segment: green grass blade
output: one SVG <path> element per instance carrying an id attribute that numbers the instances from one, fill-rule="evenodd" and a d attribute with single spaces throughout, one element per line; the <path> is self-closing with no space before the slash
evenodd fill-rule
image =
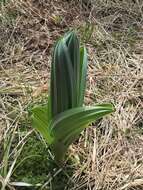
<path id="1" fill-rule="evenodd" d="M 86 49 L 85 47 L 81 47 L 80 50 L 80 73 L 79 88 L 80 86 L 79 91 L 79 98 L 78 102 L 79 102 L 78 106 L 82 106 L 83 105 L 85 93 L 86 83 L 87 67 L 87 54 Z"/>

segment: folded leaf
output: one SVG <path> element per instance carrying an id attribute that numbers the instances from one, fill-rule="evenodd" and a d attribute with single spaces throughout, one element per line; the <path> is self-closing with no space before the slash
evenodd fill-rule
<path id="1" fill-rule="evenodd" d="M 114 108 L 112 104 L 100 104 L 102 105 L 97 105 L 93 107 L 79 107 L 70 109 L 64 112 L 59 114 L 53 119 L 49 125 L 50 129 L 50 135 L 54 137 L 59 140 L 59 139 L 61 140 L 71 133 L 79 127 L 84 126 L 83 128 L 83 130 L 85 126 L 91 122 L 95 121 L 95 120 L 100 118 L 107 114 L 112 113 L 114 110 Z"/>
<path id="2" fill-rule="evenodd" d="M 51 107 L 52 117 L 53 117 L 57 114 L 62 112 L 68 109 L 73 107 L 74 97 L 74 81 L 73 70 L 71 61 L 67 47 L 63 39 L 61 39 L 57 44 L 55 48 L 54 58 L 53 59 L 51 71 L 51 95 L 50 93 L 51 101 Z"/>
<path id="3" fill-rule="evenodd" d="M 53 153 L 54 151 L 55 158 L 58 162 L 62 160 L 70 144 L 74 142 L 79 135 L 85 128 L 89 126 L 90 123 L 104 116 L 105 115 L 110 113 L 114 111 L 115 108 L 114 108 L 112 104 L 100 104 L 102 105 L 97 105 L 93 107 L 80 107 L 71 109 L 60 114 L 56 116 L 50 124 L 50 135 L 55 139 L 51 146 Z"/>
<path id="4" fill-rule="evenodd" d="M 33 127 L 38 130 L 45 139 L 50 147 L 55 158 L 58 163 L 62 162 L 64 156 L 70 144 L 74 142 L 81 132 L 92 122 L 114 111 L 114 106 L 111 104 L 99 104 L 92 107 L 83 106 L 84 101 L 85 89 L 86 85 L 87 65 L 87 54 L 85 46 L 80 48 L 80 44 L 79 40 L 77 36 L 74 32 L 70 32 L 66 34 L 56 44 L 54 51 L 51 68 L 51 73 L 50 94 L 47 105 L 33 108 L 32 113 Z"/>

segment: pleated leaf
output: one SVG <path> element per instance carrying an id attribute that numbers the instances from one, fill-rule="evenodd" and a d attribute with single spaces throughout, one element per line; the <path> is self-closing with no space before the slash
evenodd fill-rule
<path id="1" fill-rule="evenodd" d="M 53 139 L 50 134 L 50 131 L 48 129 L 49 125 L 50 121 L 49 123 L 48 113 L 48 109 L 47 105 L 45 106 L 38 106 L 32 109 L 32 124 L 33 128 L 34 128 L 44 137 L 48 144 L 51 144 L 52 143 Z"/>
<path id="2" fill-rule="evenodd" d="M 97 105 L 90 107 L 83 106 L 85 93 L 86 84 L 87 66 L 87 54 L 85 46 L 80 48 L 80 44 L 79 40 L 77 36 L 74 32 L 70 32 L 66 34 L 56 44 L 54 51 L 51 68 L 51 76 L 50 91 L 50 95 L 48 99 L 48 104 L 45 106 L 41 106 L 33 108 L 32 112 L 32 116 L 33 126 L 45 139 L 49 145 L 54 155 L 56 161 L 61 162 L 70 144 L 74 142 L 81 132 L 92 122 L 114 111 L 114 106 L 111 104 L 103 104 Z"/>
<path id="3" fill-rule="evenodd" d="M 50 126 L 50 135 L 58 139 L 61 139 L 65 137 L 70 133 L 77 129 L 78 126 L 84 126 L 102 117 L 107 114 L 112 113 L 114 110 L 114 108 L 112 104 L 100 104 L 102 105 L 97 105 L 93 107 L 79 107 L 70 109 L 64 112 L 59 114 L 51 121 Z"/>
<path id="4" fill-rule="evenodd" d="M 55 140 L 52 145 L 52 148 L 54 152 L 55 158 L 57 160 L 62 159 L 61 156 L 63 157 L 66 151 L 70 144 L 74 142 L 81 132 L 87 127 L 88 127 L 91 122 L 95 121 L 100 118 L 114 111 L 114 108 L 112 104 L 100 104 L 102 105 L 97 105 L 93 107 L 80 107 L 71 109 L 60 114 L 56 116 L 56 118 L 52 121 L 51 122 L 50 133 L 52 137 L 54 137 Z M 61 153 L 62 151 L 62 155 Z"/>
<path id="5" fill-rule="evenodd" d="M 80 72 L 80 44 L 79 40 L 77 36 L 74 32 L 71 32 L 69 33 L 64 36 L 64 40 L 67 46 L 68 50 L 72 65 L 74 76 L 73 81 L 75 86 L 74 95 L 74 101 L 75 99 L 74 103 L 73 107 L 74 107 L 78 106 L 78 102 L 79 90 Z"/>
<path id="6" fill-rule="evenodd" d="M 67 47 L 63 39 L 61 39 L 57 44 L 55 48 L 54 58 L 53 59 L 51 71 L 51 95 L 50 93 L 51 101 L 51 107 L 52 117 L 72 107 L 73 106 L 74 98 L 74 89 L 73 70 L 72 65 Z"/>

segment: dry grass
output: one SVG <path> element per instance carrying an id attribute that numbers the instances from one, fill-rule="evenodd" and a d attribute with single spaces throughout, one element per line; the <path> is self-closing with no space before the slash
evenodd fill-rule
<path id="1" fill-rule="evenodd" d="M 15 189 L 11 183 L 11 175 L 24 145 L 28 140 L 29 135 L 33 132 L 28 122 L 27 133 L 21 133 L 22 122 L 26 120 L 27 116 L 27 107 L 35 102 L 43 101 L 44 93 L 48 91 L 49 74 L 51 57 L 51 48 L 58 37 L 71 28 L 75 28 L 79 31 L 81 38 L 85 40 L 88 48 L 89 59 L 88 88 L 86 98 L 86 104 L 92 104 L 95 102 L 113 102 L 116 107 L 116 111 L 113 115 L 106 118 L 95 124 L 96 127 L 91 127 L 84 132 L 79 139 L 78 143 L 73 145 L 68 153 L 77 160 L 75 166 L 69 165 L 67 167 L 74 167 L 73 175 L 69 177 L 69 181 L 65 185 L 65 189 L 69 189 L 67 184 L 72 184 L 71 190 L 78 189 L 82 190 L 86 189 L 101 190 L 143 190 L 143 44 L 143 4 L 141 0 L 109 1 L 100 0 L 92 1 L 91 9 L 82 9 L 81 2 L 73 1 L 61 1 L 35 0 L 25 1 L 9 0 L 8 3 L 1 5 L 0 18 L 0 113 L 0 146 L 7 145 L 11 146 L 17 134 L 19 143 L 4 152 L 0 148 L 0 158 L 1 160 L 0 169 L 6 168 L 3 176 L 0 176 L 0 180 L 3 186 L 7 186 L 11 189 Z M 52 180 L 47 177 L 47 181 L 38 189 L 46 189 L 46 185 L 50 184 Z M 91 30 L 85 26 L 86 21 L 92 25 Z M 62 171 L 58 169 L 53 176 L 56 177 Z"/>

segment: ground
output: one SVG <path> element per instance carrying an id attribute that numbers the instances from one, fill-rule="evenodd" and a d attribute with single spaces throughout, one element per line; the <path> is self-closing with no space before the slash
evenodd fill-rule
<path id="1" fill-rule="evenodd" d="M 107 0 L 99 0 L 93 1 L 88 6 L 81 1 L 71 0 L 31 0 L 27 1 L 23 0 L 0 0 L 0 185 L 2 190 L 11 189 L 26 190 L 30 189 L 47 190 L 82 190 L 86 189 L 97 190 L 143 190 L 143 24 L 143 4 L 142 0 Z M 29 115 L 32 107 L 37 104 L 44 104 L 47 100 L 49 86 L 51 57 L 54 44 L 59 37 L 73 28 L 78 34 L 81 40 L 86 46 L 88 50 L 88 61 L 89 59 L 87 88 L 85 100 L 85 104 L 89 105 L 93 105 L 97 102 L 112 102 L 116 108 L 116 112 L 95 123 L 83 132 L 77 140 L 70 148 L 63 168 L 58 167 L 51 158 L 51 154 L 45 142 L 36 131 L 32 129 Z"/>

